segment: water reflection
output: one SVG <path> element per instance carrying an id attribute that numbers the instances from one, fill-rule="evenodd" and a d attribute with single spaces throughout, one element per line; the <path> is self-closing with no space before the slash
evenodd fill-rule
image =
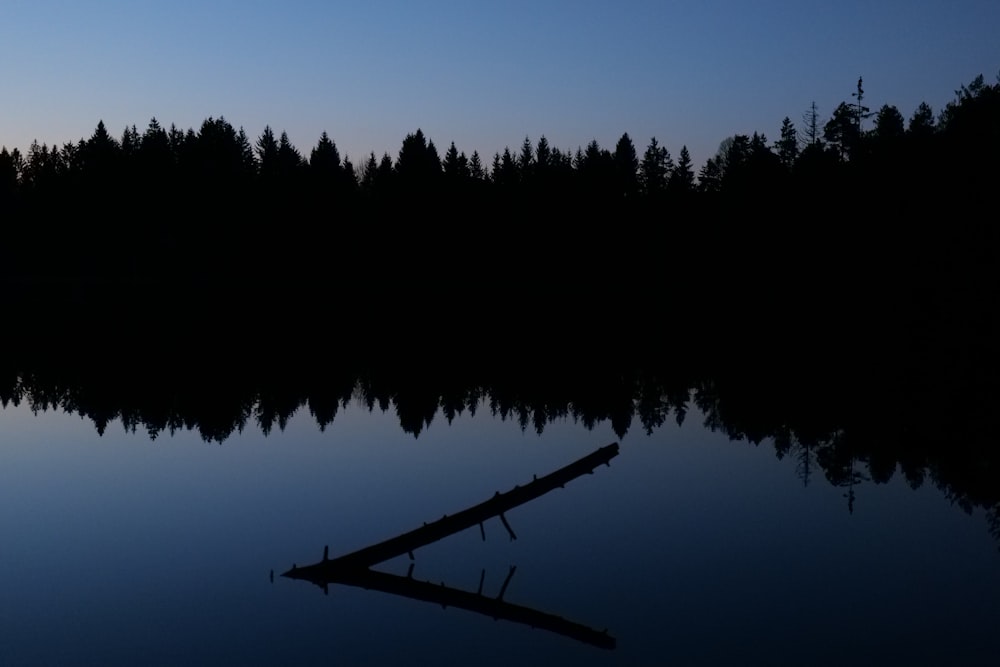
<path id="1" fill-rule="evenodd" d="M 301 567 L 294 565 L 281 576 L 312 582 L 328 593 L 329 584 L 340 584 L 378 590 L 447 606 L 455 606 L 489 616 L 495 620 L 504 619 L 543 629 L 603 648 L 614 648 L 615 640 L 607 634 L 544 612 L 504 602 L 503 597 L 516 568 L 512 566 L 496 599 L 483 598 L 482 593 L 485 570 L 481 574 L 479 589 L 476 594 L 446 587 L 442 581 L 440 587 L 412 580 L 413 563 L 405 578 L 371 570 L 373 566 L 405 554 L 413 561 L 415 550 L 477 525 L 484 542 L 486 538 L 484 522 L 498 516 L 511 541 L 518 539 L 504 513 L 541 497 L 583 475 L 593 474 L 597 466 L 610 464 L 610 460 L 619 454 L 619 443 L 613 443 L 541 478 L 535 476 L 531 482 L 502 494 L 498 492 L 488 500 L 377 544 L 331 559 L 326 546 L 321 562 Z"/>
<path id="2" fill-rule="evenodd" d="M 504 594 L 517 569 L 512 565 L 497 596 L 493 598 L 484 596 L 482 586 L 486 571 L 482 571 L 479 590 L 474 593 L 439 584 L 414 580 L 412 576 L 413 566 L 405 577 L 368 569 L 352 570 L 330 575 L 322 580 L 310 579 L 325 589 L 330 584 L 339 584 L 384 592 L 417 600 L 439 604 L 442 608 L 453 607 L 477 613 L 498 620 L 505 620 L 543 630 L 603 649 L 615 649 L 616 641 L 606 630 L 600 631 L 550 613 L 504 601 Z M 297 579 L 297 574 L 292 571 L 285 574 Z"/>
<path id="3" fill-rule="evenodd" d="M 205 441 L 221 443 L 253 425 L 266 433 L 284 429 L 297 410 L 307 410 L 321 431 L 329 428 L 348 405 L 359 402 L 370 410 L 393 411 L 402 430 L 418 438 L 437 418 L 447 421 L 482 410 L 540 434 L 555 421 L 569 419 L 588 428 L 607 423 L 619 439 L 636 428 L 650 434 L 672 420 L 681 425 L 693 409 L 703 414 L 706 427 L 747 443 L 772 442 L 777 458 L 793 457 L 804 486 L 821 476 L 843 491 L 845 510 L 855 511 L 859 485 L 887 483 L 898 473 L 913 488 L 930 481 L 964 511 L 987 510 L 991 531 L 1000 534 L 1000 466 L 993 408 L 1000 406 L 983 367 L 970 377 L 956 370 L 898 373 L 898 365 L 883 369 L 849 363 L 838 369 L 827 359 L 729 358 L 725 364 L 591 352 L 584 361 L 540 355 L 413 358 L 390 355 L 375 361 L 369 357 L 312 357 L 262 356 L 253 362 L 211 347 L 211 358 L 165 348 L 152 357 L 123 358 L 119 355 L 65 358 L 30 355 L 7 361 L 0 371 L 0 401 L 5 406 L 26 404 L 35 412 L 58 408 L 86 417 L 100 434 L 117 419 L 130 431 L 144 430 L 150 438 L 194 429 Z M 942 360 L 924 360 L 926 366 L 937 366 Z M 939 390 L 927 387 L 935 379 L 941 382 Z"/>
<path id="4" fill-rule="evenodd" d="M 631 327 L 584 326 L 585 296 L 570 307 L 518 319 L 489 305 L 441 321 L 426 341 L 406 329 L 422 322 L 418 307 L 333 330 L 317 317 L 220 319 L 221 299 L 156 328 L 146 319 L 99 327 L 79 309 L 56 309 L 61 322 L 44 335 L 2 331 L 13 354 L 0 359 L 0 396 L 8 455 L 0 469 L 0 517 L 10 540 L 0 554 L 7 597 L 0 610 L 13 638 L 51 626 L 111 664 L 189 662 L 190 650 L 143 656 L 141 644 L 202 646 L 213 664 L 310 664 L 328 661 L 326 638 L 334 634 L 347 662 L 400 662 L 390 644 L 414 647 L 424 661 L 593 663 L 611 656 L 627 665 L 670 661 L 662 646 L 677 647 L 677 663 L 733 663 L 751 654 L 757 663 L 793 664 L 816 649 L 818 627 L 853 649 L 826 653 L 816 663 L 872 658 L 973 664 L 992 647 L 1000 588 L 995 550 L 981 524 L 970 538 L 958 507 L 1000 536 L 996 369 L 988 337 L 938 320 L 928 329 L 879 329 L 858 352 L 857 319 L 842 318 L 818 334 L 789 325 L 733 332 L 732 321 L 760 322 L 753 307 L 687 310 L 707 317 L 647 329 L 643 310 Z M 537 471 L 553 469 L 613 438 L 634 450 L 616 462 L 616 475 L 596 475 L 586 493 L 556 494 L 518 510 L 516 555 L 500 543 L 470 554 L 464 533 L 422 547 L 418 579 L 396 560 L 325 577 L 339 593 L 328 600 L 280 579 L 270 586 L 267 569 L 330 542 L 338 553 L 351 553 Z M 22 640 L 0 648 L 4 664 L 63 664 L 58 646 Z M 614 627 L 614 653 L 565 639 L 564 634 L 605 642 L 604 635 L 549 612 Z M 553 629 L 533 633 L 520 622 L 492 625 L 473 614 L 432 617 L 438 603 Z M 58 422 L 62 431 L 22 444 L 23 417 L 33 412 L 43 427 Z M 519 568 L 499 599 L 484 594 L 483 573 L 509 573 L 512 562 Z M 495 643 L 498 635 L 513 640 L 487 659 L 477 648 Z M 460 635 L 467 644 L 442 647 L 433 637 Z M 393 643 L 374 636 L 374 619 L 392 631 Z M 826 326 L 819 309 L 802 327 Z M 567 312 L 578 313 L 565 326 L 549 327 Z M 73 622 L 52 618 L 55 608 L 66 608 Z M 366 596 L 364 587 L 398 594 Z"/>
<path id="5" fill-rule="evenodd" d="M 389 577 L 364 582 L 429 597 L 428 587 L 394 586 L 406 579 L 454 590 L 506 603 L 614 632 L 613 653 L 518 623 L 488 623 L 481 614 L 458 612 L 410 596 L 373 594 L 354 585 L 336 585 L 328 598 L 279 577 L 270 584 L 268 568 L 320 552 L 321 538 L 332 545 L 331 553 L 350 553 L 452 510 L 588 453 L 614 435 L 606 422 L 591 431 L 569 419 L 550 422 L 542 435 L 490 415 L 487 407 L 430 424 L 417 441 L 399 429 L 397 417 L 351 402 L 322 435 L 305 409 L 267 436 L 253 424 L 221 446 L 206 446 L 195 431 L 151 441 L 112 423 L 102 436 L 77 416 L 50 411 L 34 418 L 25 406 L 3 412 L 5 465 L 0 469 L 0 521 L 10 538 L 0 553 L 5 596 L 0 608 L 8 633 L 0 652 L 5 664 L 66 664 L 67 646 L 104 664 L 239 664 L 328 664 L 332 653 L 345 663 L 581 664 L 732 663 L 797 664 L 834 634 L 841 649 L 815 655 L 814 664 L 842 664 L 845 653 L 973 665 L 992 646 L 1000 581 L 987 535 L 927 488 L 913 494 L 898 475 L 891 483 L 865 486 L 853 517 L 844 510 L 839 489 L 824 483 L 802 488 L 794 476 L 794 462 L 698 427 L 706 417 L 693 405 L 682 428 L 669 422 L 648 437 L 640 429 L 627 434 L 611 467 L 507 513 L 516 541 L 496 524 L 485 546 L 476 527 L 421 548 L 409 578 L 406 555 L 378 567 Z M 47 642 L 30 639 L 46 627 Z"/>

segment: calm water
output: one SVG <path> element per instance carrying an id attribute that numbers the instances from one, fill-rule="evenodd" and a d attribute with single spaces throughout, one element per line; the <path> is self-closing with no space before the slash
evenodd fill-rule
<path id="1" fill-rule="evenodd" d="M 852 514 L 843 490 L 827 483 L 820 472 L 804 487 L 793 456 L 778 460 L 770 443 L 733 442 L 704 428 L 696 411 L 647 435 L 636 425 L 621 439 L 604 423 L 591 431 L 570 420 L 550 423 L 541 435 L 493 416 L 486 406 L 449 423 L 440 414 L 418 438 L 401 431 L 396 414 L 350 405 L 322 433 L 306 409 L 266 436 L 253 426 L 217 445 L 189 431 L 150 437 L 113 422 L 101 437 L 89 420 L 57 410 L 33 414 L 24 403 L 0 414 L 0 661 L 1 665 L 310 665 L 415 664 L 468 665 L 929 664 L 994 665 L 1000 614 L 1000 554 L 981 511 L 966 515 L 929 483 L 913 491 L 898 474 L 887 484 L 858 485 Z M 486 542 L 475 527 L 416 551 L 412 578 L 458 589 L 496 598 L 507 580 L 503 601 L 565 618 L 614 637 L 614 650 L 597 648 L 553 632 L 398 595 L 342 585 L 321 588 L 279 576 L 290 566 L 319 560 L 326 544 L 332 557 L 396 535 L 526 483 L 617 440 L 622 451 L 609 465 L 506 514 L 518 540 L 512 541 L 496 517 L 485 524 Z M 404 555 L 375 568 L 405 577 L 411 562 Z"/>

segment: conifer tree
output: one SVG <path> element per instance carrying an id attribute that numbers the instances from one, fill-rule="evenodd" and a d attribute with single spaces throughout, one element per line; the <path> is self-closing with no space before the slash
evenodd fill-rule
<path id="1" fill-rule="evenodd" d="M 442 165 L 445 176 L 449 181 L 456 182 L 462 177 L 462 171 L 459 153 L 453 141 L 446 152 Z"/>
<path id="2" fill-rule="evenodd" d="M 309 165 L 312 172 L 326 176 L 331 176 L 339 172 L 342 167 L 340 155 L 335 143 L 329 136 L 326 131 L 323 131 L 317 144 L 312 150 L 310 154 Z"/>
<path id="3" fill-rule="evenodd" d="M 361 173 L 360 186 L 363 193 L 369 194 L 374 191 L 376 180 L 378 176 L 378 162 L 376 159 L 374 151 L 372 151 L 361 169 Z"/>
<path id="4" fill-rule="evenodd" d="M 536 167 L 540 170 L 545 170 L 552 166 L 551 164 L 552 156 L 552 150 L 546 137 L 543 134 L 539 139 L 535 151 L 535 161 Z"/>
<path id="5" fill-rule="evenodd" d="M 517 166 L 520 178 L 522 182 L 526 182 L 531 179 L 532 173 L 534 167 L 535 161 L 533 148 L 530 139 L 526 136 L 522 144 L 520 153 L 517 159 Z"/>
<path id="6" fill-rule="evenodd" d="M 283 131 L 280 136 L 278 144 L 278 154 L 277 154 L 280 172 L 285 177 L 290 177 L 294 175 L 303 164 L 303 158 L 297 149 L 293 146 L 288 137 L 287 132 Z"/>
<path id="7" fill-rule="evenodd" d="M 242 173 L 249 178 L 255 175 L 258 170 L 258 166 L 256 158 L 248 136 L 242 126 L 237 135 L 237 149 Z"/>
<path id="8" fill-rule="evenodd" d="M 803 133 L 803 149 L 807 146 L 815 145 L 819 143 L 821 138 L 821 131 L 819 125 L 819 112 L 814 100 L 808 109 L 803 115 L 804 130 Z"/>
<path id="9" fill-rule="evenodd" d="M 256 150 L 258 158 L 260 175 L 266 180 L 274 178 L 278 171 L 278 143 L 270 126 L 266 125 L 256 144 Z"/>
<path id="10" fill-rule="evenodd" d="M 647 195 L 654 195 L 665 191 L 671 174 L 674 168 L 673 161 L 667 148 L 660 145 L 654 136 L 645 150 L 642 161 L 639 166 L 639 181 L 642 191 Z"/>
<path id="11" fill-rule="evenodd" d="M 787 169 L 791 169 L 798 155 L 799 140 L 795 127 L 790 118 L 784 117 L 780 130 L 780 138 L 776 141 L 775 146 L 780 163 Z"/>
<path id="12" fill-rule="evenodd" d="M 907 130 L 908 134 L 915 136 L 928 136 L 934 133 L 935 129 L 935 120 L 932 108 L 925 102 L 921 102 L 910 119 Z"/>
<path id="13" fill-rule="evenodd" d="M 635 147 L 627 132 L 618 139 L 613 156 L 614 160 L 616 184 L 619 191 L 622 195 L 628 198 L 634 197 L 638 193 L 639 187 L 638 179 L 639 163 Z"/>
<path id="14" fill-rule="evenodd" d="M 477 151 L 474 150 L 469 164 L 470 176 L 474 181 L 480 182 L 486 180 L 486 174 L 479 155 Z"/>
<path id="15" fill-rule="evenodd" d="M 722 179 L 722 174 L 717 162 L 714 158 L 709 158 L 699 172 L 698 183 L 698 187 L 699 191 L 712 193 L 721 191 Z"/>
<path id="16" fill-rule="evenodd" d="M 13 200 L 14 195 L 17 190 L 19 173 L 16 165 L 15 156 L 4 146 L 0 151 L 0 206 Z M 17 149 L 14 149 L 14 153 L 17 153 Z"/>
<path id="17" fill-rule="evenodd" d="M 875 119 L 875 124 L 872 132 L 875 139 L 882 141 L 893 141 L 902 137 L 905 133 L 905 122 L 902 115 L 895 106 L 886 104 L 881 107 L 877 113 Z"/>
<path id="18" fill-rule="evenodd" d="M 694 176 L 691 158 L 686 145 L 683 145 L 679 155 L 678 161 L 670 176 L 668 186 L 670 190 L 679 193 L 684 193 L 691 192 L 694 188 Z"/>

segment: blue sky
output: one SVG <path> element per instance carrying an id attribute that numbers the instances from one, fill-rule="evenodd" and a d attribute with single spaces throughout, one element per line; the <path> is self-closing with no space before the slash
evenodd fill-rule
<path id="1" fill-rule="evenodd" d="M 610 149 L 624 131 L 629 133 L 641 153 L 653 135 L 676 156 L 686 143 L 698 168 L 730 134 L 760 131 L 773 141 L 785 115 L 798 124 L 813 100 L 824 118 L 854 91 L 859 74 L 864 77 L 868 105 L 895 104 L 907 120 L 921 100 L 939 111 L 959 87 L 981 73 L 992 83 L 1000 70 L 1000 3 L 996 0 L 813 0 L 507 1 L 488 3 L 449 1 L 182 0 L 170 3 L 139 0 L 1 0 L 0 7 L 3 53 L 0 59 L 0 145 L 25 149 L 33 139 L 51 144 L 88 138 L 101 118 L 118 137 L 127 124 L 143 129 L 154 115 L 162 124 L 197 128 L 205 118 L 223 116 L 256 140 L 266 124 L 284 131 L 305 155 L 325 130 L 356 164 L 371 151 L 396 155 L 405 135 L 420 127 L 443 151 L 451 141 L 469 154 L 477 149 L 487 162 L 493 153 L 545 134 L 551 145 L 572 151 L 594 139 Z"/>

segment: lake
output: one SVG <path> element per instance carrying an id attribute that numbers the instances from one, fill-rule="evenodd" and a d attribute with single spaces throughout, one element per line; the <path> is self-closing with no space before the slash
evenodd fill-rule
<path id="1" fill-rule="evenodd" d="M 21 395 L 0 413 L 0 521 L 4 538 L 0 553 L 0 665 L 259 665 L 464 664 L 685 665 L 995 664 L 1000 612 L 1000 553 L 982 506 L 967 511 L 929 479 L 915 488 L 900 470 L 872 475 L 859 458 L 847 483 L 823 472 L 821 450 L 785 443 L 776 457 L 775 437 L 735 441 L 693 400 L 680 426 L 674 411 L 658 424 L 617 424 L 555 409 L 536 424 L 483 395 L 450 419 L 433 402 L 417 433 L 394 400 L 370 402 L 357 387 L 321 427 L 307 402 L 292 402 L 276 420 L 259 406 L 246 408 L 237 429 L 203 437 L 204 423 L 174 424 L 151 437 L 146 424 L 120 412 L 97 428 L 94 404 Z M 331 584 L 326 589 L 280 575 L 290 568 L 353 552 L 532 482 L 613 442 L 620 453 L 589 474 L 504 513 L 511 533 L 497 516 L 471 528 L 372 567 L 392 577 L 388 586 Z M 534 620 L 540 627 L 481 611 L 498 608 Z M 433 599 L 435 586 L 458 604 Z"/>
<path id="2" fill-rule="evenodd" d="M 726 180 L 722 191 L 635 197 L 603 177 L 574 184 L 553 173 L 534 184 L 463 191 L 394 179 L 361 198 L 306 179 L 266 183 L 221 167 L 231 162 L 212 141 L 165 170 L 50 174 L 0 201 L 5 235 L 0 247 L 0 665 L 268 665 L 371 664 L 778 665 L 995 665 L 1000 611 L 1000 270 L 1000 235 L 991 217 L 995 179 L 991 170 L 939 170 L 937 164 L 976 164 L 991 126 L 971 98 L 956 126 L 906 155 L 861 151 L 845 163 L 816 158 L 778 179 L 765 162 Z M 548 485 L 549 476 L 599 451 L 610 463 Z"/>

